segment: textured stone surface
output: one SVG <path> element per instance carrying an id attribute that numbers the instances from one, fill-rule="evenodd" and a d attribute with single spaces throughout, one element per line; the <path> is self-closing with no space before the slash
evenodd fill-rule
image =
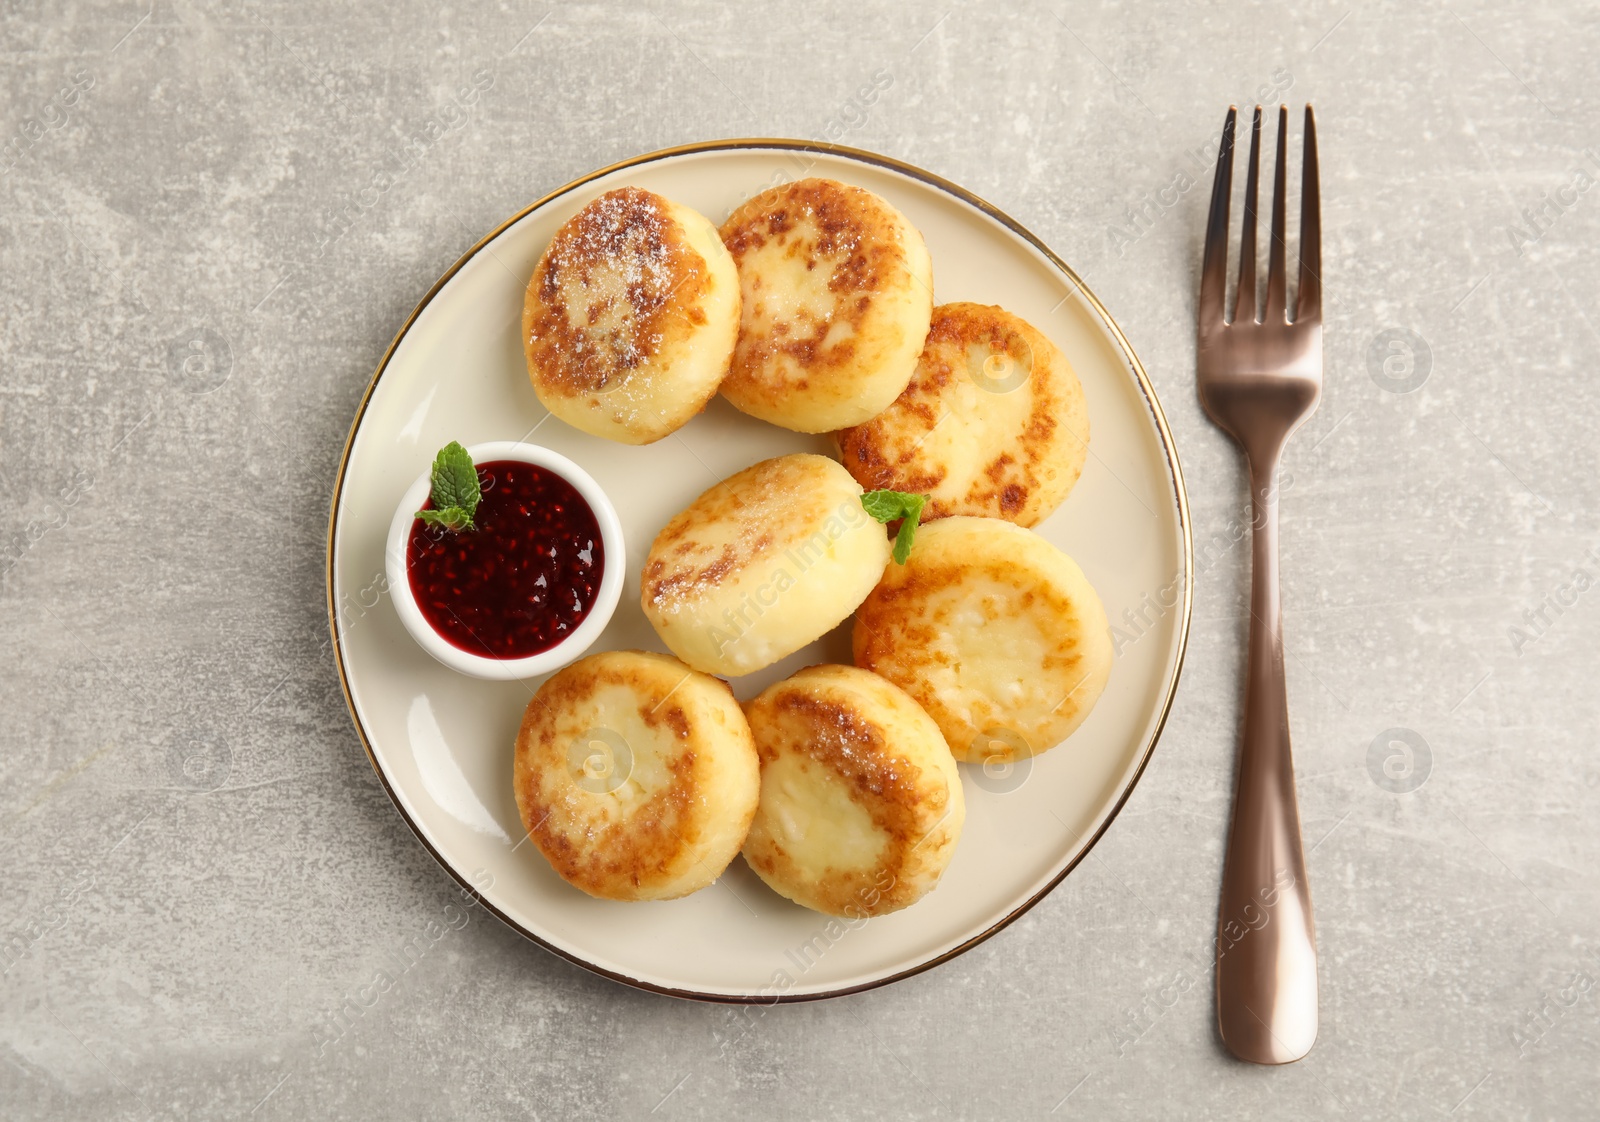
<path id="1" fill-rule="evenodd" d="M 765 1117 L 1574 1118 L 1591 1113 L 1600 1083 L 1600 841 L 1595 628 L 1600 537 L 1595 499 L 1600 272 L 1600 111 L 1591 89 L 1600 25 L 1593 7 L 1304 5 L 1229 14 L 1169 0 L 1130 8 L 813 4 L 765 13 L 755 8 L 162 3 L 149 12 L 129 2 L 8 5 L 0 20 L 0 510 L 3 514 L 0 775 L 4 844 L 0 1115 L 9 1118 Z M 481 912 L 441 941 L 322 1056 L 314 1046 L 329 1015 L 457 897 L 384 796 L 354 736 L 326 650 L 322 571 L 327 496 L 348 423 L 371 370 L 419 294 L 480 234 L 542 193 L 599 165 L 669 144 L 738 134 L 825 137 L 899 156 L 968 186 L 1029 226 L 1084 272 L 1140 352 L 1165 402 L 1187 470 L 1198 544 L 1227 539 L 1245 494 L 1238 457 L 1194 401 L 1192 319 L 1209 150 L 1227 102 L 1316 102 L 1323 146 L 1329 334 L 1325 404 L 1289 450 L 1284 561 L 1293 726 L 1323 957 L 1322 1038 L 1306 1062 L 1277 1071 L 1234 1064 L 1215 1040 L 1207 958 L 1229 802 L 1248 576 L 1246 549 L 1217 549 L 1202 562 L 1187 669 L 1166 736 L 1124 814 L 1084 866 L 1003 935 L 920 978 L 845 1000 L 767 1011 L 742 1035 L 731 1012 L 633 993 L 548 956 Z M 1429 761 L 1382 770 L 1394 727 L 1420 736 Z M 867 109 L 851 93 L 881 71 L 893 84 Z M 1415 339 L 1410 393 L 1403 354 L 1382 366 L 1391 338 Z"/>

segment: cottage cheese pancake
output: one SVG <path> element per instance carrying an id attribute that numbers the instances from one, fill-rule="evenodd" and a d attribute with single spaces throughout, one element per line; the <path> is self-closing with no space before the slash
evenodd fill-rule
<path id="1" fill-rule="evenodd" d="M 541 402 L 556 416 L 584 432 L 629 444 L 646 444 L 665 437 L 703 409 L 726 374 L 738 328 L 740 304 L 737 272 L 713 225 L 700 214 L 649 191 L 628 186 L 608 192 L 587 205 L 559 230 L 537 265 L 525 295 L 523 337 L 530 379 Z"/>
<path id="2" fill-rule="evenodd" d="M 741 324 L 732 366 L 721 392 L 735 407 L 751 415 L 797 432 L 818 433 L 860 424 L 887 407 L 901 393 L 910 378 L 928 330 L 933 292 L 931 262 L 921 234 L 890 204 L 867 190 L 824 179 L 808 179 L 763 191 L 733 212 L 720 231 L 736 263 L 742 292 Z"/>

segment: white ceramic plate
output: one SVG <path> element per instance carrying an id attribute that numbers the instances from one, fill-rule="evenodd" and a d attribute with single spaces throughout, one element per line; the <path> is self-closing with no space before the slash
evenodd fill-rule
<path id="1" fill-rule="evenodd" d="M 354 721 L 376 770 L 405 820 L 444 867 L 503 920 L 551 951 L 622 982 L 680 996 L 726 1001 L 783 1001 L 832 996 L 893 981 L 951 957 L 997 931 L 1042 897 L 1081 860 L 1124 802 L 1151 754 L 1176 687 L 1189 621 L 1191 548 L 1182 476 L 1160 406 L 1126 339 L 1073 273 L 1025 230 L 984 202 L 931 174 L 867 152 L 766 140 L 717 142 L 654 153 L 595 173 L 546 196 L 471 249 L 424 298 L 380 364 L 354 423 L 334 491 L 328 547 L 329 602 L 336 658 Z M 719 224 L 738 202 L 770 185 L 810 175 L 833 177 L 885 196 L 923 232 L 933 259 L 937 300 L 1003 304 L 1056 340 L 1084 385 L 1091 423 L 1091 456 L 1075 491 L 1039 531 L 1077 560 L 1102 597 L 1116 630 L 1117 655 L 1108 687 L 1086 723 L 1063 745 L 1005 775 L 963 765 L 968 818 L 953 862 L 935 892 L 901 913 L 845 925 L 772 894 L 739 859 L 717 884 L 688 898 L 659 904 L 593 900 L 560 880 L 524 836 L 511 788 L 513 742 L 523 709 L 540 680 L 498 683 L 469 679 L 441 666 L 408 637 L 383 589 L 385 535 L 400 496 L 444 443 L 526 439 L 543 443 L 582 465 L 615 500 L 629 545 L 623 601 L 595 648 L 664 649 L 639 609 L 639 567 L 660 526 L 713 482 L 760 459 L 795 451 L 832 452 L 827 438 L 799 436 L 740 415 L 719 398 L 683 430 L 649 447 L 628 447 L 585 435 L 546 415 L 527 379 L 519 335 L 524 286 L 556 228 L 596 195 L 624 184 L 640 185 L 697 209 Z M 732 683 L 742 698 L 812 662 L 849 660 L 848 625 L 777 665 Z"/>

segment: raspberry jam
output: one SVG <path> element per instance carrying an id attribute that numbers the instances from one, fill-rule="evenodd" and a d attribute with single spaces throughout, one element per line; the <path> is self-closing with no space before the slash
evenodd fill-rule
<path id="1" fill-rule="evenodd" d="M 413 598 L 431 627 L 453 645 L 472 654 L 503 659 L 525 658 L 551 649 L 574 631 L 596 601 L 606 561 L 595 513 L 572 485 L 549 469 L 519 461 L 500 460 L 477 465 L 483 495 L 474 516 L 475 530 L 455 532 L 414 520 L 407 548 L 408 575 Z"/>

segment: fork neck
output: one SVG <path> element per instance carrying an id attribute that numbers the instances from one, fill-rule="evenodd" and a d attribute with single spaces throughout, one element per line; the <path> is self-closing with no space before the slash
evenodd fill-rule
<path id="1" fill-rule="evenodd" d="M 1262 625 L 1263 633 L 1252 627 L 1252 647 L 1265 640 L 1263 651 L 1251 653 L 1281 658 L 1282 630 L 1278 559 L 1279 470 L 1283 445 L 1281 441 L 1261 449 L 1246 449 L 1252 500 L 1252 611 Z"/>
<path id="2" fill-rule="evenodd" d="M 1280 466 L 1285 447 L 1294 429 L 1298 427 L 1298 420 L 1289 421 L 1273 412 L 1261 409 L 1246 411 L 1236 408 L 1223 417 L 1224 427 L 1244 455 L 1252 483 L 1257 485 L 1252 494 L 1259 495 L 1259 485 L 1270 482 Z"/>
<path id="3" fill-rule="evenodd" d="M 1281 464 L 1285 441 L 1282 437 L 1271 440 L 1263 440 L 1243 446 L 1252 487 L 1253 504 L 1259 505 L 1265 499 L 1270 499 L 1275 509 L 1276 503 L 1276 489 L 1273 484 Z"/>

